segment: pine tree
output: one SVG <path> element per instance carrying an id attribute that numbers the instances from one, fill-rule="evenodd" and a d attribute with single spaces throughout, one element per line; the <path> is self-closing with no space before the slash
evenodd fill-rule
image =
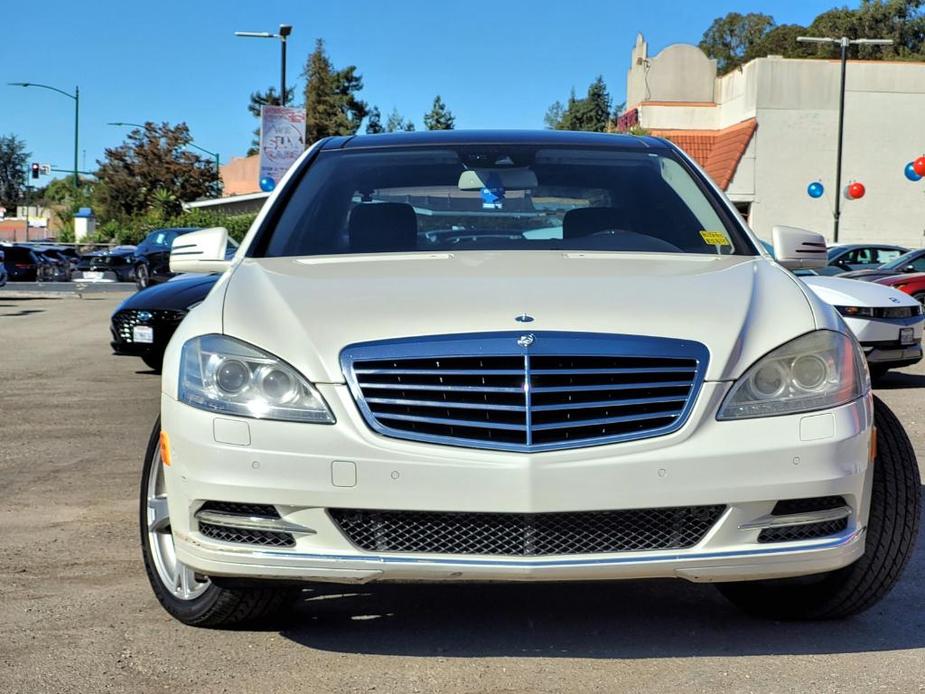
<path id="1" fill-rule="evenodd" d="M 374 106 L 370 109 L 365 130 L 366 134 L 379 134 L 385 131 L 381 122 L 381 114 L 379 108 Z"/>
<path id="2" fill-rule="evenodd" d="M 409 120 L 405 120 L 403 116 L 394 108 L 387 120 L 385 128 L 385 132 L 391 133 L 396 132 L 413 132 L 415 129 L 414 123 Z"/>
<path id="3" fill-rule="evenodd" d="M 611 119 L 611 107 L 612 101 L 602 77 L 598 76 L 594 82 L 589 86 L 586 97 L 577 99 L 573 88 L 565 108 L 558 100 L 547 109 L 545 120 L 547 127 L 554 129 L 601 132 L 607 132 Z"/>
<path id="4" fill-rule="evenodd" d="M 335 69 L 325 51 L 323 39 L 317 39 L 314 51 L 310 54 L 302 74 L 306 79 L 305 95 L 307 143 L 312 143 L 324 137 L 335 135 L 351 135 L 356 133 L 368 112 L 368 105 L 356 96 L 363 88 L 362 76 L 356 74 L 357 66 L 349 66 L 339 70 Z"/>
<path id="5" fill-rule="evenodd" d="M 423 116 L 424 123 L 426 130 L 450 130 L 454 129 L 455 123 L 455 118 L 452 112 L 447 108 L 439 94 L 434 99 L 431 111 Z"/>

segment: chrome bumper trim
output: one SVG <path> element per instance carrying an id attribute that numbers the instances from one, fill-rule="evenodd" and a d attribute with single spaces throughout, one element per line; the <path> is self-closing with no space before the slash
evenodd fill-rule
<path id="1" fill-rule="evenodd" d="M 768 515 L 751 522 L 740 525 L 739 530 L 746 530 L 763 529 L 777 527 L 797 526 L 841 520 L 850 516 L 852 512 L 849 506 L 842 506 L 837 508 L 811 512 L 781 515 Z"/>
<path id="2" fill-rule="evenodd" d="M 613 557 L 597 559 L 579 559 L 535 560 L 527 559 L 515 561 L 500 559 L 432 558 L 410 556 L 357 554 L 353 555 L 338 555 L 266 550 L 252 552 L 249 556 L 276 559 L 305 559 L 328 563 L 345 563 L 465 566 L 521 568 L 538 568 L 572 566 L 597 566 L 637 564 L 645 563 L 728 559 L 735 560 L 772 555 L 780 555 L 837 549 L 850 545 L 863 535 L 867 528 L 858 528 L 820 541 L 802 541 L 798 543 L 785 543 L 772 547 L 720 552 L 648 553 L 652 556 L 641 556 Z"/>
<path id="3" fill-rule="evenodd" d="M 307 535 L 317 534 L 315 530 L 276 518 L 257 516 L 249 516 L 206 510 L 200 510 L 194 515 L 198 521 L 224 527 L 243 529 L 295 533 Z"/>

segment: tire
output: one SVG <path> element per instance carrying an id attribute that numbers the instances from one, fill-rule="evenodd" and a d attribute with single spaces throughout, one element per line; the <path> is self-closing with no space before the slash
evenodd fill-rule
<path id="1" fill-rule="evenodd" d="M 915 454 L 908 437 L 899 421 L 888 407 L 875 396 L 874 401 L 874 416 L 877 429 L 877 455 L 874 462 L 870 512 L 866 531 L 864 555 L 853 564 L 834 571 L 813 576 L 762 581 L 718 584 L 719 591 L 742 610 L 755 616 L 780 620 L 816 620 L 845 618 L 865 611 L 885 597 L 897 582 L 913 551 L 919 527 L 921 483 Z"/>
<path id="2" fill-rule="evenodd" d="M 163 352 L 157 353 L 149 353 L 141 356 L 142 361 L 153 371 L 157 373 L 161 373 L 163 362 Z"/>
<path id="3" fill-rule="evenodd" d="M 136 288 L 140 290 L 147 288 L 150 283 L 150 279 L 147 266 L 144 264 L 140 264 L 136 266 L 134 271 Z"/>
<path id="4" fill-rule="evenodd" d="M 294 597 L 295 589 L 290 586 L 278 588 L 261 586 L 254 583 L 238 585 L 217 585 L 204 576 L 200 575 L 173 559 L 177 580 L 167 583 L 166 578 L 170 568 L 167 564 L 170 558 L 161 548 L 171 552 L 173 545 L 163 485 L 163 476 L 159 442 L 160 422 L 159 417 L 153 429 L 146 451 L 140 490 L 140 507 L 139 524 L 144 566 L 151 586 L 159 602 L 172 617 L 188 625 L 210 628 L 222 628 L 266 619 L 277 612 Z M 155 508 L 162 509 L 157 514 Z"/>

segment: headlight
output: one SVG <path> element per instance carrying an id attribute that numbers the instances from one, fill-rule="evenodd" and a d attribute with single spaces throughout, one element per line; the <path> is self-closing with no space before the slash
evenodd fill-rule
<path id="1" fill-rule="evenodd" d="M 820 330 L 802 336 L 785 344 L 758 360 L 733 386 L 720 408 L 717 418 L 723 420 L 790 414 L 830 408 L 848 403 L 864 395 L 869 389 L 869 379 L 864 358 L 853 339 L 839 332 Z"/>
<path id="2" fill-rule="evenodd" d="M 194 338 L 186 342 L 182 349 L 179 382 L 179 401 L 204 410 L 256 418 L 330 424 L 335 420 L 325 402 L 314 386 L 293 368 L 272 355 L 233 338 L 214 334 Z"/>
<path id="3" fill-rule="evenodd" d="M 835 306 L 836 310 L 842 315 L 848 317 L 874 317 L 875 313 L 873 307 L 842 306 Z"/>

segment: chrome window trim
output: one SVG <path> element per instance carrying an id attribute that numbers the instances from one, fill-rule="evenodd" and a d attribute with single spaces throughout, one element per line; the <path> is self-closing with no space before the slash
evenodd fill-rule
<path id="1" fill-rule="evenodd" d="M 698 398 L 709 360 L 709 352 L 706 346 L 696 341 L 671 338 L 618 334 L 548 331 L 503 331 L 400 338 L 352 344 L 341 350 L 340 365 L 352 397 L 368 426 L 377 433 L 391 438 L 467 448 L 529 453 L 598 446 L 662 436 L 678 431 L 684 426 Z M 354 369 L 354 363 L 371 360 L 466 357 L 503 357 L 519 356 L 524 359 L 525 383 L 523 389 L 527 414 L 525 431 L 527 444 L 485 441 L 426 434 L 414 434 L 382 424 L 370 408 L 363 394 Z M 693 359 L 696 363 L 690 391 L 682 411 L 670 424 L 638 433 L 629 433 L 593 438 L 542 444 L 532 444 L 533 425 L 530 415 L 530 356 L 593 356 L 671 358 Z M 524 347 L 517 341 L 528 332 L 534 339 Z M 521 392 L 519 387 L 509 392 Z"/>

